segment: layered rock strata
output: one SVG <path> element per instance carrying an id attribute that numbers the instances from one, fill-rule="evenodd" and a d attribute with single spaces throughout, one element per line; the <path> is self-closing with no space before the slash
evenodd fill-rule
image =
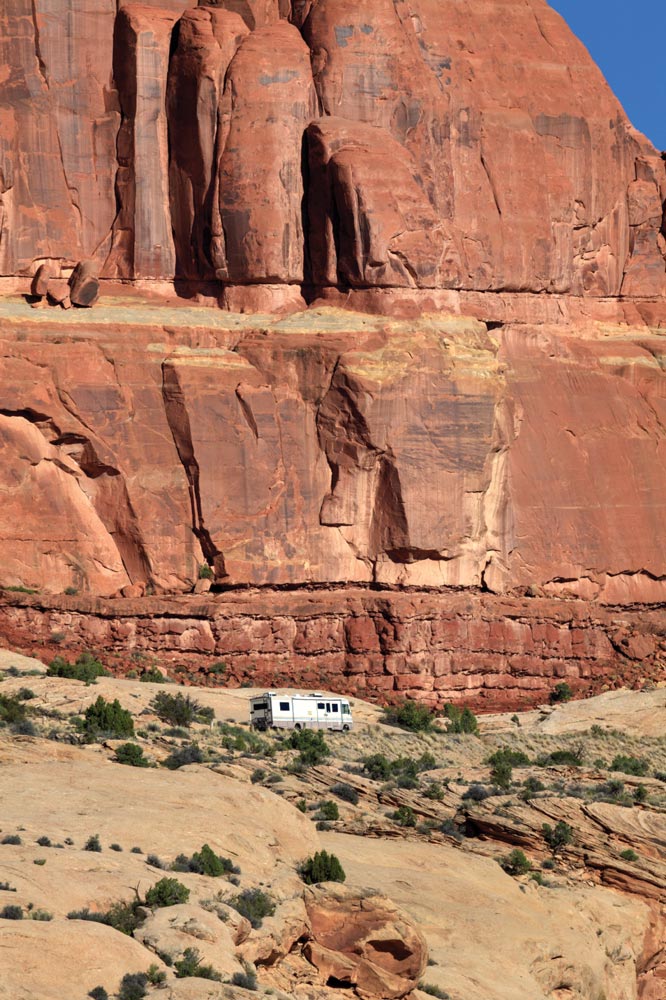
<path id="1" fill-rule="evenodd" d="M 596 693 L 610 685 L 630 685 L 660 678 L 666 653 L 666 614 L 661 610 L 605 608 L 580 601 L 499 598 L 490 595 L 378 593 L 353 589 L 302 592 L 254 591 L 213 596 L 109 601 L 68 597 L 45 598 L 5 593 L 0 601 L 0 633 L 10 645 L 34 652 L 46 659 L 93 648 L 108 666 L 121 673 L 135 668 L 139 657 L 155 653 L 166 670 L 204 680 L 212 666 L 212 683 L 220 684 L 219 662 L 224 662 L 224 685 L 252 684 L 257 687 L 301 686 L 357 694 L 382 702 L 412 698 L 440 708 L 449 701 L 460 701 L 484 711 L 514 709 L 544 702 L 555 684 L 565 680 L 576 693 Z"/>

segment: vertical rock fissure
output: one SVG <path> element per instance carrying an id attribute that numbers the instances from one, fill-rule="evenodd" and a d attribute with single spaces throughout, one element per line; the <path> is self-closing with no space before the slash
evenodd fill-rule
<path id="1" fill-rule="evenodd" d="M 171 432 L 176 450 L 187 478 L 191 509 L 192 530 L 199 541 L 205 559 L 214 569 L 216 578 L 227 576 L 223 554 L 215 545 L 204 523 L 200 490 L 200 468 L 195 456 L 190 423 L 177 373 L 169 363 L 165 361 L 162 365 L 162 395 L 167 423 Z"/>

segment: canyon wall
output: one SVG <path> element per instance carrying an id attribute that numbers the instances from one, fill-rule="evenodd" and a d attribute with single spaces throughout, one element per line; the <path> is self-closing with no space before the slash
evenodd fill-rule
<path id="1" fill-rule="evenodd" d="M 555 684 L 564 681 L 579 695 L 598 693 L 612 686 L 633 685 L 660 680 L 666 648 L 666 615 L 663 610 L 611 608 L 570 600 L 504 598 L 478 594 L 381 593 L 350 587 L 294 592 L 265 589 L 215 595 L 113 601 L 62 596 L 4 595 L 0 600 L 0 633 L 14 646 L 49 660 L 56 655 L 72 658 L 76 650 L 93 650 L 114 673 L 140 672 L 156 663 L 172 677 L 232 687 L 244 684 L 267 689 L 297 685 L 312 690 L 332 690 L 386 703 L 409 697 L 441 709 L 448 701 L 461 702 L 481 711 L 510 710 L 543 703 Z"/>
<path id="2" fill-rule="evenodd" d="M 252 304 L 255 286 L 299 287 L 308 297 L 334 290 L 453 288 L 567 293 L 578 296 L 660 296 L 666 289 L 662 219 L 666 188 L 664 162 L 648 141 L 633 129 L 587 52 L 545 0 L 479 0 L 471 6 L 451 0 L 378 0 L 362 5 L 345 0 L 223 0 L 213 3 L 160 2 L 143 4 L 69 0 L 65 9 L 51 0 L 9 0 L 0 16 L 0 56 L 7 70 L 0 82 L 0 275 L 30 274 L 44 258 L 70 266 L 82 257 L 94 258 L 105 277 L 179 280 L 191 286 L 212 281 L 228 303 Z"/>

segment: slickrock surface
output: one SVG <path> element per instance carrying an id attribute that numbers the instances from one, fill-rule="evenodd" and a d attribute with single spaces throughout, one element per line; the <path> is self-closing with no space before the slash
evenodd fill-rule
<path id="1" fill-rule="evenodd" d="M 663 769 L 666 761 L 663 737 L 645 735 L 647 718 L 662 719 L 664 691 L 608 696 L 553 709 L 550 716 L 481 719 L 479 736 L 408 733 L 379 723 L 376 707 L 354 700 L 354 732 L 326 735 L 332 753 L 322 763 L 298 772 L 288 766 L 298 754 L 270 732 L 252 748 L 244 721 L 251 691 L 191 689 L 187 693 L 216 712 L 214 725 L 193 724 L 184 742 L 156 718 L 150 704 L 156 692 L 178 693 L 176 686 L 101 678 L 93 685 L 35 674 L 34 662 L 4 651 L 0 659 L 3 697 L 32 688 L 26 706 L 36 731 L 29 737 L 0 726 L 1 841 L 19 836 L 22 843 L 0 842 L 0 952 L 3 956 L 2 1000 L 58 1000 L 101 984 L 113 993 L 126 972 L 144 972 L 153 964 L 168 977 L 165 986 L 148 994 L 178 1000 L 235 1000 L 252 995 L 227 982 L 255 962 L 261 990 L 270 989 L 279 1000 L 387 1000 L 388 996 L 421 1000 L 417 982 L 446 991 L 453 1000 L 548 1000 L 564 989 L 571 1000 L 661 1000 L 664 977 L 664 909 L 666 890 Z M 113 757 L 120 740 L 79 746 L 74 718 L 100 695 L 129 707 L 139 734 L 134 738 L 154 765 L 192 739 L 200 745 L 204 762 L 175 769 L 122 767 Z M 118 900 L 132 901 L 166 875 L 191 889 L 187 903 L 139 912 L 142 922 L 132 935 L 66 914 L 86 908 L 103 913 Z M 516 765 L 509 789 L 489 787 L 488 754 L 503 746 L 531 757 L 565 748 L 581 751 L 581 767 Z M 204 842 L 240 867 L 239 884 L 186 871 L 156 868 L 199 850 Z M 323 847 L 340 857 L 347 882 L 306 887 L 295 873 L 300 861 Z M 362 761 L 375 753 L 389 761 L 431 758 L 411 784 L 369 778 Z M 229 902 L 238 891 L 261 887 L 276 903 L 276 912 L 255 929 Z M 226 980 L 176 979 L 164 956 L 177 960 L 191 947 Z M 608 769 L 608 760 L 618 751 L 647 758 L 655 773 L 641 779 Z M 496 861 L 517 845 L 524 850 L 537 878 L 507 875 Z M 543 822 L 571 824 L 572 841 L 553 856 L 544 841 Z M 338 803 L 340 817 L 319 830 L 314 825 L 324 799 Z M 627 709 L 628 730 L 616 730 L 612 701 L 622 698 Z M 400 826 L 395 809 L 413 810 L 416 826 Z M 589 729 L 567 734 L 567 717 L 574 713 Z M 489 788 L 485 801 L 461 797 L 469 788 Z M 6 905 L 24 908 L 21 922 L 1 915 Z M 83 850 L 90 835 L 99 834 L 102 852 Z M 542 784 L 526 798 L 523 794 L 527 775 Z M 643 784 L 648 796 L 638 806 L 633 792 Z"/>

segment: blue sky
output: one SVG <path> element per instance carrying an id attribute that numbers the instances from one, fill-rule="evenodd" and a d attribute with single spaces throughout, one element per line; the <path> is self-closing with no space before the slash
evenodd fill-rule
<path id="1" fill-rule="evenodd" d="M 550 4 L 562 15 L 576 35 L 582 40 L 601 69 L 634 125 L 647 136 L 660 150 L 666 150 L 666 61 L 664 57 L 664 46 L 666 39 L 666 0 L 549 0 Z"/>

